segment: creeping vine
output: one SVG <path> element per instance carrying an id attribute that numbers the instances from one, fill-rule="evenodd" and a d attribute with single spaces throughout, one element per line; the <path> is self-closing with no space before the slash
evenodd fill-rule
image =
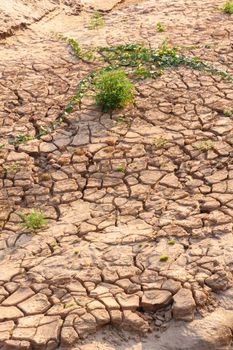
<path id="1" fill-rule="evenodd" d="M 202 61 L 197 57 L 189 57 L 179 53 L 177 47 L 170 47 L 165 40 L 160 49 L 154 50 L 139 44 L 130 44 L 107 47 L 102 47 L 98 48 L 94 51 L 87 50 L 83 50 L 75 39 L 65 37 L 59 34 L 58 38 L 68 43 L 77 58 L 87 63 L 92 63 L 98 59 L 101 67 L 94 70 L 78 82 L 76 93 L 50 127 L 46 128 L 41 128 L 36 136 L 38 139 L 42 136 L 52 132 L 62 123 L 69 113 L 73 111 L 75 106 L 81 106 L 82 97 L 90 90 L 95 90 L 95 79 L 101 74 L 107 71 L 120 69 L 124 69 L 129 78 L 134 79 L 144 79 L 149 78 L 154 79 L 162 75 L 165 70 L 171 68 L 177 68 L 181 66 L 200 71 L 210 74 L 219 76 L 233 83 L 233 79 L 228 73 Z"/>

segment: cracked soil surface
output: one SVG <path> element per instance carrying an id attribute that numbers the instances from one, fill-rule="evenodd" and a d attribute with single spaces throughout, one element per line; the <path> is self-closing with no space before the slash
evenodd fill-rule
<path id="1" fill-rule="evenodd" d="M 35 136 L 40 128 L 50 126 L 74 94 L 78 81 L 97 66 L 98 62 L 87 64 L 77 59 L 66 45 L 54 36 L 54 32 L 73 37 L 84 47 L 106 46 L 132 42 L 141 43 L 157 49 L 167 37 L 172 46 L 183 46 L 187 55 L 195 55 L 233 75 L 232 17 L 219 12 L 220 0 L 162 0 L 126 1 L 120 4 L 110 1 L 112 10 L 104 13 L 105 27 L 89 31 L 88 25 L 92 11 L 86 2 L 82 5 L 74 1 L 64 1 L 64 6 L 60 6 L 57 1 L 34 2 L 35 9 L 28 9 L 28 1 L 13 1 L 1 7 L 2 17 L 0 52 L 0 209 L 1 231 L 0 240 L 0 350 L 14 349 L 152 350 L 232 350 L 233 311 L 233 244 L 232 229 L 233 207 L 233 84 L 219 77 L 183 68 L 167 70 L 159 79 L 136 82 L 137 94 L 134 104 L 123 110 L 104 115 L 89 96 L 83 98 L 81 109 L 76 108 L 55 131 L 41 138 L 14 145 L 11 141 L 21 134 Z M 34 234 L 22 226 L 18 212 L 26 213 L 32 209 L 42 210 L 47 220 L 47 226 Z M 166 26 L 165 32 L 159 34 L 155 25 L 159 21 Z M 18 16 L 9 20 L 10 5 Z"/>

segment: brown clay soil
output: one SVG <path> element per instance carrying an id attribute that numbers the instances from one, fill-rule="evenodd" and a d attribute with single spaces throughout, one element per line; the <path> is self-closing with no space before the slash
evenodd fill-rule
<path id="1" fill-rule="evenodd" d="M 52 124 L 74 94 L 79 80 L 96 67 L 98 62 L 89 64 L 77 59 L 65 43 L 57 39 L 54 33 L 74 37 L 84 48 L 129 43 L 142 43 L 156 49 L 166 38 L 171 45 L 182 46 L 187 56 L 196 56 L 233 75 L 233 54 L 232 47 L 233 17 L 222 13 L 219 9 L 223 2 L 219 0 L 156 0 L 99 2 L 95 7 L 104 11 L 105 27 L 94 30 L 88 30 L 94 1 L 80 3 L 76 1 L 38 1 L 2 0 L 0 4 L 1 17 L 0 42 L 0 216 L 1 225 L 0 246 L 0 349 L 85 350 L 228 350 L 232 349 L 233 313 L 233 246 L 232 229 L 233 207 L 233 94 L 232 83 L 219 77 L 184 68 L 167 70 L 159 79 L 136 82 L 137 93 L 134 104 L 121 111 L 103 114 L 89 96 L 84 97 L 80 108 L 76 108 L 56 130 L 39 139 L 33 139 L 41 127 L 47 128 Z M 27 213 L 32 209 L 41 211 L 47 219 L 47 226 L 35 233 L 23 228 L 19 213 Z M 31 139 L 16 145 L 11 142 L 21 135 L 29 135 Z M 166 31 L 159 34 L 155 25 L 159 21 L 165 25 Z M 167 261 L 160 261 L 161 256 L 168 256 Z"/>

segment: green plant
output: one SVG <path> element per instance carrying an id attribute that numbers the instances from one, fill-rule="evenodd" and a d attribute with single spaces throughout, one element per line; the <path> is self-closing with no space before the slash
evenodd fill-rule
<path id="1" fill-rule="evenodd" d="M 161 22 L 157 22 L 156 24 L 156 28 L 158 32 L 164 32 L 165 31 L 165 27 Z"/>
<path id="2" fill-rule="evenodd" d="M 176 244 L 176 240 L 169 240 L 168 243 L 170 245 L 175 245 Z"/>
<path id="3" fill-rule="evenodd" d="M 70 308 L 75 306 L 75 304 L 73 303 L 65 303 L 63 306 L 64 309 Z"/>
<path id="4" fill-rule="evenodd" d="M 232 0 L 227 0 L 229 1 L 226 1 L 224 5 L 220 8 L 222 12 L 223 12 L 230 15 L 233 14 L 233 4 Z"/>
<path id="5" fill-rule="evenodd" d="M 168 256 L 164 255 L 162 256 L 161 256 L 159 260 L 162 262 L 166 262 L 169 258 Z"/>
<path id="6" fill-rule="evenodd" d="M 124 165 L 121 164 L 116 167 L 116 171 L 119 172 L 124 173 L 125 171 L 126 170 Z"/>
<path id="7" fill-rule="evenodd" d="M 95 82 L 96 95 L 95 99 L 98 106 L 101 107 L 102 111 L 107 112 L 113 110 L 117 108 L 123 108 L 128 104 L 133 101 L 134 95 L 134 89 L 133 85 L 129 80 L 126 75 L 124 71 L 120 70 L 110 71 L 101 73 Z"/>
<path id="8" fill-rule="evenodd" d="M 208 141 L 202 141 L 194 145 L 194 149 L 195 147 L 196 149 L 204 152 L 210 150 L 214 147 L 214 142 L 210 140 L 206 140 Z"/>
<path id="9" fill-rule="evenodd" d="M 3 149 L 5 145 L 6 144 L 0 143 L 0 149 Z"/>
<path id="10" fill-rule="evenodd" d="M 223 112 L 224 116 L 229 117 L 233 116 L 233 112 L 230 110 L 224 110 Z"/>
<path id="11" fill-rule="evenodd" d="M 102 15 L 99 11 L 94 11 L 91 17 L 90 22 L 88 28 L 91 30 L 97 29 L 98 28 L 102 28 L 105 24 L 104 19 Z"/>
<path id="12" fill-rule="evenodd" d="M 33 231 L 35 231 L 45 226 L 46 222 L 46 221 L 43 214 L 41 212 L 37 211 L 32 211 L 32 212 L 24 214 L 25 213 L 20 213 L 18 214 L 22 221 L 23 221 L 22 226 Z"/>
<path id="13" fill-rule="evenodd" d="M 156 148 L 160 149 L 165 147 L 167 143 L 167 140 L 165 138 L 161 137 L 158 137 L 153 140 L 153 144 L 154 144 Z"/>
<path id="14" fill-rule="evenodd" d="M 78 256 L 80 256 L 80 249 L 79 251 L 78 249 L 74 251 L 74 254 Z"/>
<path id="15" fill-rule="evenodd" d="M 17 146 L 20 144 L 22 144 L 28 141 L 33 139 L 33 136 L 26 134 L 20 134 L 16 136 L 14 140 L 14 145 Z"/>

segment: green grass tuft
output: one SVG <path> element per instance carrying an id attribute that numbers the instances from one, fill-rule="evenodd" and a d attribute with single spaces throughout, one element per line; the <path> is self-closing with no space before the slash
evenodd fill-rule
<path id="1" fill-rule="evenodd" d="M 222 8 L 221 6 L 221 10 L 224 14 L 225 13 L 229 15 L 233 14 L 233 4 L 232 0 L 227 0 L 229 1 L 226 1 L 224 5 L 223 6 Z"/>
<path id="2" fill-rule="evenodd" d="M 41 212 L 37 211 L 32 211 L 31 213 L 23 214 L 25 213 L 20 213 L 18 214 L 19 216 L 22 220 L 23 221 L 22 226 L 33 231 L 35 231 L 41 228 L 46 225 L 46 221 L 43 214 Z"/>
<path id="3" fill-rule="evenodd" d="M 118 70 L 114 71 L 109 71 L 101 73 L 99 77 L 96 78 L 95 85 L 96 95 L 95 97 L 97 105 L 101 108 L 103 112 L 107 112 L 119 108 L 123 108 L 134 100 L 134 87 L 127 77 L 124 71 Z"/>
<path id="4" fill-rule="evenodd" d="M 161 256 L 159 260 L 162 262 L 166 262 L 169 258 L 168 256 L 164 255 L 165 256 Z"/>
<path id="5" fill-rule="evenodd" d="M 158 32 L 164 32 L 165 31 L 165 27 L 161 22 L 157 22 L 156 27 L 156 28 Z"/>

